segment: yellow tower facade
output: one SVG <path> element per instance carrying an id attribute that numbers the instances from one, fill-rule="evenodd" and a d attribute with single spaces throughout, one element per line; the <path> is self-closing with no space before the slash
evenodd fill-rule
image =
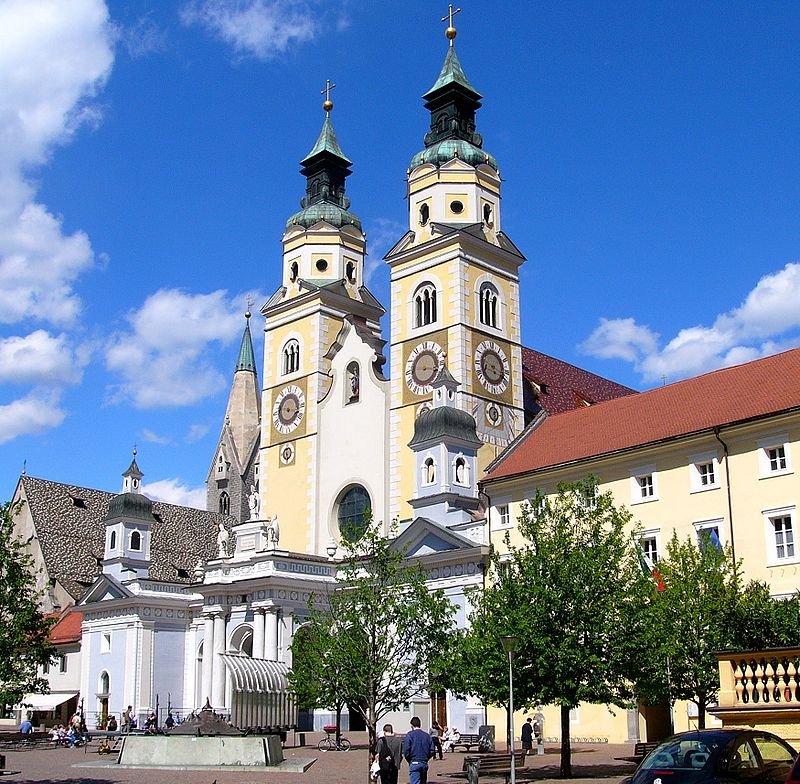
<path id="1" fill-rule="evenodd" d="M 301 164 L 307 183 L 301 211 L 289 218 L 283 238 L 283 284 L 264 306 L 265 342 L 259 493 L 261 515 L 264 519 L 279 518 L 280 549 L 322 555 L 346 536 L 355 536 L 366 506 L 381 520 L 386 510 L 383 483 L 386 449 L 386 415 L 388 384 L 382 373 L 384 341 L 380 338 L 380 319 L 385 311 L 363 284 L 365 239 L 359 218 L 350 211 L 344 184 L 352 166 L 338 144 L 329 115 L 332 104 L 326 99 L 326 117 L 317 142 Z"/>
<path id="2" fill-rule="evenodd" d="M 519 285 L 519 268 L 524 258 L 501 228 L 501 179 L 495 158 L 484 150 L 482 137 L 475 129 L 475 113 L 482 97 L 469 82 L 451 44 L 438 80 L 423 97 L 431 114 L 431 129 L 425 136 L 425 149 L 413 156 L 408 173 L 409 229 L 386 256 L 391 278 L 391 392 L 389 426 L 390 448 L 388 477 L 390 516 L 404 519 L 412 513 L 406 502 L 414 492 L 414 461 L 408 446 L 418 414 L 430 405 L 431 383 L 446 360 L 449 370 L 460 383 L 459 406 L 474 416 L 483 445 L 477 457 L 480 472 L 524 427 Z"/>

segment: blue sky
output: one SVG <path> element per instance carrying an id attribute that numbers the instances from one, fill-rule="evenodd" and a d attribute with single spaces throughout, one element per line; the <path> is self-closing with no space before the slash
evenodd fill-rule
<path id="1" fill-rule="evenodd" d="M 198 502 L 222 420 L 248 295 L 260 305 L 279 283 L 282 228 L 304 192 L 297 164 L 313 145 L 323 119 L 320 91 L 328 77 L 335 82 L 333 120 L 340 142 L 355 166 L 347 190 L 368 234 L 370 288 L 388 306 L 388 274 L 380 258 L 405 230 L 404 171 L 428 127 L 420 96 L 433 84 L 446 52 L 442 3 L 290 0 L 0 0 L 0 469 L 0 498 L 10 498 L 24 462 L 32 475 L 116 491 L 135 442 L 150 494 L 173 502 Z M 457 49 L 466 73 L 485 98 L 477 123 L 504 176 L 503 227 L 529 259 L 522 270 L 523 340 L 529 346 L 641 389 L 800 345 L 800 6 L 795 2 L 465 2 L 457 18 Z"/>

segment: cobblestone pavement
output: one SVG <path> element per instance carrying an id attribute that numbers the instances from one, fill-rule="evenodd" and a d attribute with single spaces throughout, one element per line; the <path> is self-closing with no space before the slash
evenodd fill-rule
<path id="1" fill-rule="evenodd" d="M 216 768 L 207 770 L 124 769 L 96 754 L 96 743 L 89 746 L 86 754 L 83 749 L 58 748 L 6 753 L 6 773 L 1 780 L 31 784 L 162 784 L 307 784 L 368 784 L 368 756 L 365 732 L 347 734 L 354 744 L 351 751 L 319 753 L 315 743 L 322 736 L 308 733 L 308 746 L 286 748 L 284 754 L 287 759 L 302 758 L 317 760 L 303 773 L 279 773 L 269 769 L 254 771 L 239 771 Z M 573 750 L 573 783 L 584 784 L 591 782 L 615 784 L 634 769 L 633 764 L 617 761 L 614 757 L 632 754 L 632 745 L 574 745 Z M 518 772 L 519 781 L 557 782 L 560 758 L 558 746 L 548 744 L 545 755 L 530 756 L 524 769 Z M 465 784 L 465 779 L 447 775 L 462 770 L 465 753 L 460 751 L 444 755 L 444 760 L 433 760 L 430 766 L 428 784 Z M 399 784 L 407 783 L 407 767 L 404 762 L 400 773 Z"/>

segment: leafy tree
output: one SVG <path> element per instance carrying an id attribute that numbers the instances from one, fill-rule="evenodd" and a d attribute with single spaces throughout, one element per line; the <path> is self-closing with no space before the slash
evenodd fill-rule
<path id="1" fill-rule="evenodd" d="M 497 637 L 510 634 L 518 638 L 518 650 L 514 662 L 515 708 L 531 707 L 538 702 L 561 705 L 561 776 L 571 777 L 571 757 L 569 711 L 583 702 L 628 705 L 633 697 L 633 670 L 639 658 L 637 636 L 646 625 L 640 620 L 648 581 L 639 568 L 635 547 L 629 533 L 632 518 L 627 511 L 615 508 L 611 494 L 598 495 L 596 481 L 590 477 L 582 481 L 559 485 L 557 494 L 549 498 L 540 493 L 523 512 L 517 527 L 524 542 L 514 545 L 507 536 L 507 556 L 494 552 L 490 559 L 488 587 L 474 598 L 476 608 L 470 617 L 470 627 L 453 658 L 449 686 L 459 693 L 477 695 L 493 704 L 506 706 L 508 662 Z"/>
<path id="2" fill-rule="evenodd" d="M 419 563 L 411 563 L 369 523 L 362 538 L 354 543 L 344 542 L 345 554 L 334 588 L 326 594 L 312 597 L 306 635 L 313 642 L 293 647 L 293 682 L 300 693 L 314 694 L 317 705 L 337 697 L 363 718 L 368 730 L 371 750 L 375 748 L 377 723 L 388 713 L 396 710 L 427 685 L 440 652 L 447 647 L 454 607 L 440 591 L 430 592 L 425 583 L 425 573 Z"/>
<path id="3" fill-rule="evenodd" d="M 49 689 L 47 681 L 38 675 L 38 667 L 50 662 L 56 652 L 47 638 L 54 621 L 43 616 L 39 608 L 40 593 L 36 589 L 33 560 L 25 548 L 25 544 L 14 535 L 13 518 L 19 508 L 12 509 L 8 502 L 0 506 L 0 705 L 10 705 L 18 703 L 26 693 L 46 693 Z"/>
<path id="4" fill-rule="evenodd" d="M 650 670 L 641 672 L 639 686 L 641 693 L 653 699 L 683 699 L 693 701 L 698 706 L 698 727 L 705 727 L 705 709 L 716 699 L 719 689 L 719 672 L 715 651 L 733 648 L 744 649 L 760 649 L 795 643 L 793 632 L 797 627 L 799 603 L 797 597 L 785 602 L 770 598 L 768 587 L 763 582 L 751 581 L 744 586 L 739 566 L 733 559 L 730 550 L 722 547 L 717 540 L 706 537 L 697 544 L 691 536 L 682 540 L 674 533 L 658 566 L 665 589 L 653 595 L 652 638 L 647 647 L 652 656 Z"/>

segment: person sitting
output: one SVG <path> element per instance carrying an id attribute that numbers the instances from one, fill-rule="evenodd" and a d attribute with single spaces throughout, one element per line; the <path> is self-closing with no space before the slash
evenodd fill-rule
<path id="1" fill-rule="evenodd" d="M 460 733 L 456 727 L 452 727 L 447 730 L 444 737 L 443 752 L 449 751 L 454 752 L 455 750 L 455 745 L 460 739 Z"/>
<path id="2" fill-rule="evenodd" d="M 111 754 L 113 750 L 112 750 L 110 742 L 107 737 L 102 739 L 99 745 L 98 750 L 98 754 Z"/>
<path id="3" fill-rule="evenodd" d="M 26 716 L 20 724 L 19 729 L 20 734 L 29 734 L 33 732 L 33 726 L 29 716 Z"/>
<path id="4" fill-rule="evenodd" d="M 113 714 L 108 718 L 107 727 L 107 731 L 112 732 L 116 732 L 118 728 L 118 724 L 115 716 Z"/>
<path id="5" fill-rule="evenodd" d="M 175 725 L 175 720 L 171 711 L 169 711 L 167 717 L 165 721 L 165 726 L 168 730 L 173 728 Z"/>

